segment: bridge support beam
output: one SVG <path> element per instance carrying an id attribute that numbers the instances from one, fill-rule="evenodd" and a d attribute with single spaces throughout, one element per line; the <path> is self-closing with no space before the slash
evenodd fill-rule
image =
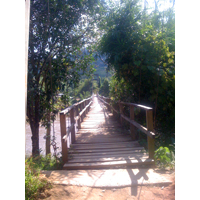
<path id="1" fill-rule="evenodd" d="M 153 110 L 146 110 L 146 118 L 147 130 L 149 131 L 153 131 Z M 148 144 L 149 158 L 154 159 L 155 143 L 155 139 L 148 136 L 147 135 L 148 140 Z"/>
<path id="2" fill-rule="evenodd" d="M 75 122 L 74 113 L 75 109 L 73 107 L 70 111 L 70 115 L 71 125 L 72 129 L 71 130 L 71 136 L 72 144 L 75 143 L 76 138 L 75 137 Z"/>
<path id="3" fill-rule="evenodd" d="M 63 163 L 69 162 L 68 161 L 68 154 L 67 141 L 67 137 L 63 137 L 66 136 L 66 115 L 64 113 L 60 113 L 60 122 L 61 136 L 62 156 Z"/>
<path id="4" fill-rule="evenodd" d="M 119 104 L 120 112 L 120 122 L 122 126 L 124 122 L 122 117 L 121 114 L 125 114 L 123 112 L 123 106 L 120 102 Z"/>
<path id="5" fill-rule="evenodd" d="M 134 125 L 130 123 L 130 128 L 131 136 L 133 140 L 136 140 L 136 129 Z M 132 104 L 130 107 L 130 119 L 134 121 L 135 117 L 134 116 L 134 107 Z"/>

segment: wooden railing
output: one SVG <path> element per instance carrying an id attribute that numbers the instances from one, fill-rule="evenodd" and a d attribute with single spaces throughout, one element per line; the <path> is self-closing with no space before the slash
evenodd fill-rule
<path id="1" fill-rule="evenodd" d="M 110 98 L 104 97 L 97 94 L 98 99 L 101 101 L 107 106 L 108 110 L 113 112 L 113 116 L 115 117 L 119 115 L 121 124 L 123 124 L 123 120 L 129 122 L 130 126 L 130 134 L 133 140 L 136 140 L 136 128 L 137 128 L 141 131 L 147 135 L 148 146 L 149 158 L 154 159 L 155 143 L 155 134 L 153 131 L 153 109 L 150 107 L 149 107 L 142 105 L 133 103 L 119 102 L 114 106 L 112 106 Z M 145 127 L 135 121 L 135 118 L 134 107 L 137 107 L 146 111 L 146 123 L 147 127 Z M 130 111 L 130 115 L 129 117 L 125 116 L 124 111 L 124 106 L 129 106 Z M 117 106 L 116 106 L 118 103 L 118 109 Z"/>
<path id="2" fill-rule="evenodd" d="M 79 130 L 81 127 L 81 123 L 86 115 L 89 111 L 93 96 L 89 97 L 91 98 L 86 99 L 74 104 L 71 106 L 65 109 L 60 112 L 60 124 L 61 136 L 62 156 L 63 163 L 69 162 L 68 161 L 68 148 L 70 148 L 70 145 L 74 143 L 75 143 L 76 139 L 76 132 L 75 134 L 76 128 L 75 128 L 77 124 Z M 69 116 L 68 121 L 68 129 L 66 126 L 66 118 L 67 114 Z"/>

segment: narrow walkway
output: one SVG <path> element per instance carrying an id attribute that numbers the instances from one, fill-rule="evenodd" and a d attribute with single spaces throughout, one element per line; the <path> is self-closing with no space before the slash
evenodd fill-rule
<path id="1" fill-rule="evenodd" d="M 154 163 L 153 159 L 149 159 L 148 153 L 145 153 L 144 147 L 141 147 L 137 141 L 133 141 L 130 136 L 128 131 L 124 130 L 117 121 L 113 119 L 112 113 L 108 112 L 106 108 L 100 103 L 95 95 L 90 111 L 87 115 L 84 120 L 81 124 L 81 128 L 76 135 L 76 143 L 71 145 L 69 156 L 69 162 L 64 165 L 63 169 L 93 169 L 116 168 L 121 168 L 130 166 L 132 167 L 151 167 Z"/>

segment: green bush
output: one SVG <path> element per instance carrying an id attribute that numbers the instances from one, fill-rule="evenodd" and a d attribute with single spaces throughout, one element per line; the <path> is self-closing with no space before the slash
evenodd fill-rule
<path id="1" fill-rule="evenodd" d="M 31 158 L 30 160 L 26 160 L 25 165 L 25 198 L 26 200 L 33 199 L 38 199 L 39 196 L 41 192 L 42 192 L 46 189 L 49 189 L 53 186 L 48 181 L 44 179 L 40 179 L 39 176 L 40 172 L 37 167 L 36 169 L 32 166 L 34 166 L 33 160 Z"/>
<path id="2" fill-rule="evenodd" d="M 33 157 L 28 158 L 26 161 L 30 166 L 32 168 L 35 170 L 39 171 L 42 170 L 47 170 L 62 169 L 62 162 L 60 158 L 55 159 L 57 158 L 51 156 L 51 154 L 50 154 L 46 156 L 43 156 L 41 155 L 33 158 Z"/>
<path id="3" fill-rule="evenodd" d="M 25 199 L 38 199 L 39 196 L 41 192 L 42 192 L 46 189 L 50 189 L 52 187 L 50 183 L 47 180 L 39 178 L 40 171 L 43 170 L 48 170 L 61 169 L 62 167 L 62 163 L 60 159 L 59 158 L 51 157 L 51 154 L 45 156 L 29 157 L 31 158 L 26 159 L 25 164 Z"/>
<path id="4" fill-rule="evenodd" d="M 99 90 L 99 94 L 103 96 L 108 97 L 109 95 L 109 82 L 107 78 L 105 78 Z"/>
<path id="5" fill-rule="evenodd" d="M 161 147 L 163 146 L 159 147 L 155 152 L 155 155 L 154 156 L 157 166 L 161 168 L 165 168 L 167 167 L 174 168 L 175 162 L 175 156 L 173 151 L 170 151 L 168 147 Z"/>

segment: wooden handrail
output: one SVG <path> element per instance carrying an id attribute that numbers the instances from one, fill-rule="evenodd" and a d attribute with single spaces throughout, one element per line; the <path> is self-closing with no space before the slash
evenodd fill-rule
<path id="1" fill-rule="evenodd" d="M 131 136 L 134 141 L 136 138 L 136 133 L 135 128 L 137 128 L 141 131 L 147 135 L 148 143 L 149 158 L 154 158 L 155 144 L 155 134 L 153 131 L 153 108 L 138 104 L 126 102 L 117 102 L 119 106 L 119 111 L 114 108 L 110 103 L 111 99 L 109 98 L 104 97 L 97 94 L 97 97 L 106 105 L 108 109 L 112 109 L 114 117 L 117 113 L 120 117 L 120 121 L 123 125 L 123 120 L 126 120 L 130 125 Z M 137 107 L 145 110 L 146 112 L 146 121 L 147 127 L 145 127 L 138 123 L 134 120 L 134 107 Z M 123 107 L 122 105 L 130 106 L 130 118 L 124 115 L 123 111 Z M 109 104 L 108 102 L 109 100 Z"/>
<path id="2" fill-rule="evenodd" d="M 77 123 L 78 125 L 78 129 L 82 128 L 81 127 L 81 123 L 89 110 L 92 103 L 93 94 L 90 98 L 86 99 L 74 104 L 71 106 L 65 109 L 60 112 L 60 119 L 61 137 L 62 156 L 63 162 L 64 163 L 68 162 L 68 148 L 69 148 L 71 144 L 75 143 L 76 139 L 75 127 Z M 66 114 L 69 113 L 70 113 L 70 126 L 67 131 L 66 124 Z"/>
<path id="3" fill-rule="evenodd" d="M 152 110 L 153 108 L 145 106 L 140 104 L 130 103 L 120 101 L 119 103 L 124 104 L 122 105 L 133 106 L 146 110 Z"/>

